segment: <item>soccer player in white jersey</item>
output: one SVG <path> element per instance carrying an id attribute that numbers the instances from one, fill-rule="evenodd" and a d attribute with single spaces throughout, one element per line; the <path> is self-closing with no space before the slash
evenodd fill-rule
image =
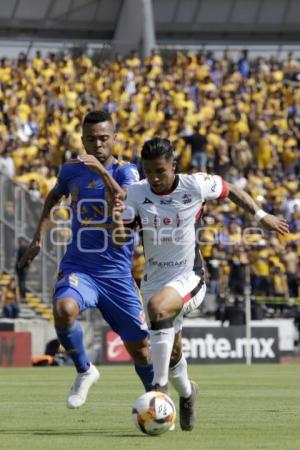
<path id="1" fill-rule="evenodd" d="M 150 334 L 154 370 L 153 389 L 166 392 L 169 378 L 180 397 L 180 423 L 182 430 L 191 431 L 195 422 L 195 402 L 198 388 L 196 384 L 189 379 L 186 361 L 182 352 L 181 335 L 183 315 L 199 306 L 204 299 L 206 287 L 198 267 L 199 252 L 196 243 L 196 226 L 202 213 L 204 203 L 210 200 L 227 198 L 254 215 L 263 227 L 284 234 L 288 232 L 288 226 L 285 220 L 266 213 L 260 209 L 248 194 L 235 186 L 224 181 L 218 176 L 204 173 L 186 174 L 176 174 L 173 148 L 168 140 L 155 138 L 144 143 L 141 155 L 146 179 L 129 186 L 127 194 L 126 209 L 124 215 L 125 223 L 133 223 L 138 219 L 142 230 L 145 255 L 145 268 L 141 287 L 151 327 Z M 126 231 L 118 229 L 119 239 L 125 239 Z"/>

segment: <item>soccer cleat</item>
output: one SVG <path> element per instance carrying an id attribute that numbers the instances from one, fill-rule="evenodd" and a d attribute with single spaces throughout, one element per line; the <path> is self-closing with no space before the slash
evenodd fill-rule
<path id="1" fill-rule="evenodd" d="M 100 374 L 96 367 L 92 363 L 88 370 L 82 373 L 78 373 L 75 382 L 71 388 L 68 394 L 67 401 L 66 403 L 68 408 L 73 409 L 81 407 L 86 401 L 89 390 L 93 384 L 94 384 L 100 379 Z"/>
<path id="2" fill-rule="evenodd" d="M 179 405 L 180 407 L 180 426 L 183 431 L 191 431 L 194 427 L 196 418 L 195 405 L 196 400 L 198 393 L 199 388 L 195 382 L 191 381 L 191 386 L 192 392 L 189 398 L 180 397 Z"/>

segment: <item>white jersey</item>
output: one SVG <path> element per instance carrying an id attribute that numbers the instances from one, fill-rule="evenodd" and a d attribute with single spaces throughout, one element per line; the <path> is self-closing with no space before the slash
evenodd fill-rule
<path id="1" fill-rule="evenodd" d="M 146 288 L 146 284 L 156 284 L 160 286 L 167 283 L 178 276 L 193 271 L 199 257 L 199 252 L 197 248 L 196 227 L 203 210 L 203 204 L 208 200 L 226 197 L 228 189 L 221 177 L 204 173 L 197 173 L 192 175 L 184 174 L 176 175 L 172 192 L 163 194 L 155 194 L 151 189 L 147 180 L 143 180 L 128 187 L 126 209 L 124 216 L 125 221 L 131 221 L 138 219 L 143 231 L 143 240 L 145 256 L 145 266 L 142 287 Z"/>

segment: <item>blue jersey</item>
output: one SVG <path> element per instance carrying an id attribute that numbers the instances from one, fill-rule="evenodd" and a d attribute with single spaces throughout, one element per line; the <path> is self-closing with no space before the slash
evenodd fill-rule
<path id="1" fill-rule="evenodd" d="M 53 192 L 60 195 L 71 196 L 72 236 L 60 265 L 60 270 L 65 273 L 78 272 L 85 273 L 97 277 L 125 277 L 131 275 L 132 243 L 117 247 L 112 241 L 112 226 L 111 211 L 108 201 L 109 197 L 102 178 L 94 171 L 79 161 L 75 160 L 64 164 L 58 176 L 58 180 Z M 135 165 L 114 160 L 107 170 L 123 189 L 139 180 L 139 175 Z"/>

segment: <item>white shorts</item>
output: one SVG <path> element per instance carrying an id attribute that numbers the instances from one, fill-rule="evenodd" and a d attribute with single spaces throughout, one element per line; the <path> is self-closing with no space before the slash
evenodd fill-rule
<path id="1" fill-rule="evenodd" d="M 172 287 L 179 293 L 182 298 L 183 302 L 183 307 L 179 314 L 175 317 L 174 323 L 175 333 L 179 332 L 182 328 L 184 315 L 188 314 L 195 309 L 199 307 L 204 299 L 206 291 L 206 286 L 203 280 L 197 275 L 193 272 L 190 272 L 173 279 L 164 286 L 162 287 Z M 153 286 L 151 290 L 151 286 L 147 285 L 147 290 L 143 289 L 142 293 L 145 305 L 145 310 L 147 319 L 148 321 L 147 307 L 148 301 L 154 294 L 158 292 L 157 287 Z"/>

